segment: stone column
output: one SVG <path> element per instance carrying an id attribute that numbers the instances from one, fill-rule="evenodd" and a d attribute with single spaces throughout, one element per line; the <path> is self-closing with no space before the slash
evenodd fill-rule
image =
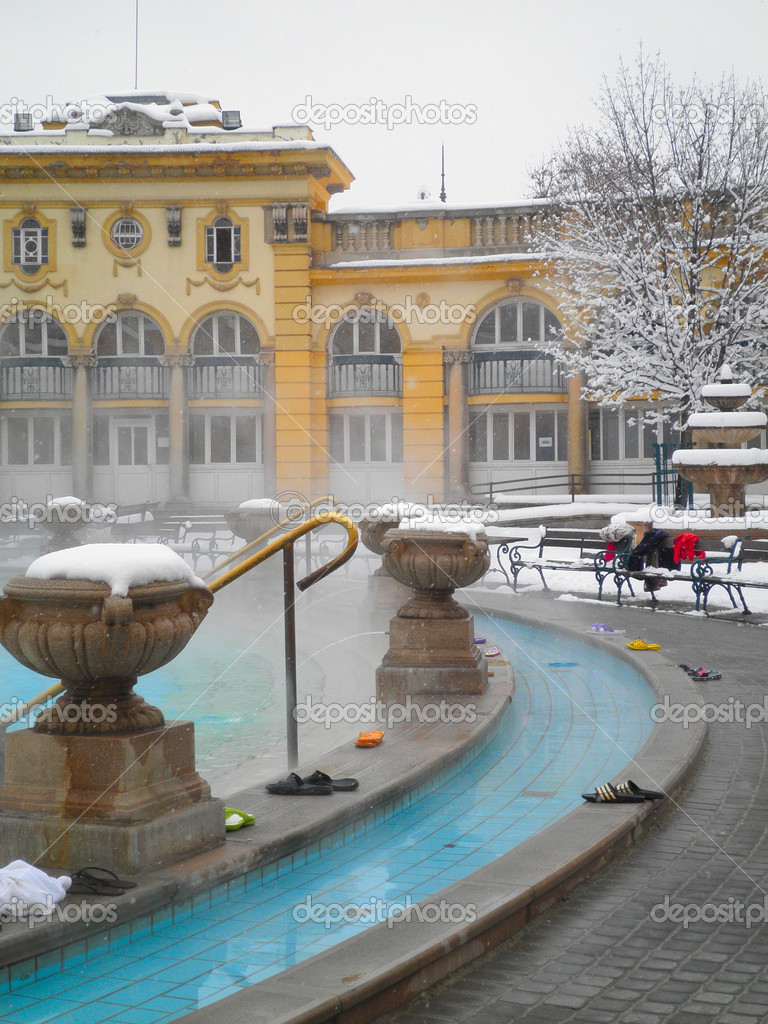
<path id="1" fill-rule="evenodd" d="M 576 475 L 575 493 L 587 493 L 589 489 L 589 460 L 587 420 L 588 412 L 588 402 L 581 397 L 581 390 L 585 382 L 584 374 L 580 373 L 568 379 L 568 473 Z"/>
<path id="2" fill-rule="evenodd" d="M 262 350 L 260 357 L 263 373 L 262 439 L 265 495 L 274 496 L 277 491 L 276 440 L 275 360 L 275 350 Z"/>
<path id="3" fill-rule="evenodd" d="M 95 357 L 90 353 L 69 355 L 68 364 L 73 370 L 72 393 L 72 482 L 73 492 L 77 497 L 91 498 L 92 476 L 91 409 L 91 369 L 95 364 Z"/>
<path id="4" fill-rule="evenodd" d="M 189 490 L 188 431 L 186 375 L 185 368 L 192 365 L 193 357 L 187 353 L 165 355 L 162 363 L 170 368 L 169 395 L 169 492 L 170 500 L 187 500 Z"/>
<path id="5" fill-rule="evenodd" d="M 471 360 L 471 353 L 467 350 L 444 352 L 444 364 L 448 370 L 448 482 L 446 499 L 453 501 L 460 501 L 468 496 L 469 489 L 468 417 L 467 394 L 467 367 Z"/>

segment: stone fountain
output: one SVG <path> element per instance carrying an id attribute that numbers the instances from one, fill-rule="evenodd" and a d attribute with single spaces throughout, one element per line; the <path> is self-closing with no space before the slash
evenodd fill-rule
<path id="1" fill-rule="evenodd" d="M 183 578 L 130 586 L 121 597 L 108 584 L 82 579 L 32 578 L 28 575 L 11 578 L 0 601 L 0 642 L 22 664 L 47 676 L 61 679 L 65 691 L 55 704 L 37 717 L 33 728 L 7 734 L 5 781 L 0 790 L 0 846 L 7 861 L 16 858 L 58 868 L 97 864 L 119 873 L 143 872 L 221 843 L 225 836 L 223 807 L 194 768 L 194 724 L 181 721 L 165 724 L 162 712 L 132 691 L 138 677 L 168 663 L 186 646 L 214 599 L 209 589 Z M 107 549 L 120 545 L 96 545 L 109 563 Z"/>
<path id="2" fill-rule="evenodd" d="M 289 510 L 274 499 L 266 498 L 262 499 L 252 499 L 229 511 L 225 517 L 228 525 L 235 535 L 243 539 L 247 543 L 253 542 L 286 518 Z M 266 540 L 264 544 L 270 543 L 278 535 L 276 534 Z"/>
<path id="3" fill-rule="evenodd" d="M 487 687 L 488 671 L 484 656 L 474 644 L 474 622 L 472 617 L 452 596 L 455 589 L 468 586 L 480 579 L 490 566 L 487 536 L 461 532 L 421 529 L 394 529 L 387 532 L 382 542 L 384 564 L 395 580 L 412 589 L 413 595 L 390 621 L 390 648 L 376 672 L 377 698 L 385 703 L 403 702 L 407 695 L 431 693 L 483 693 Z"/>
<path id="4" fill-rule="evenodd" d="M 746 485 L 768 479 L 768 452 L 760 449 L 742 449 L 737 446 L 756 437 L 765 426 L 768 419 L 764 413 L 739 411 L 752 395 L 752 387 L 747 383 L 734 382 L 730 366 L 723 365 L 718 383 L 707 385 L 702 389 L 702 396 L 717 412 L 696 413 L 689 417 L 688 423 L 696 448 L 688 450 L 676 450 L 671 461 L 682 477 L 692 482 L 696 488 L 709 490 L 712 517 L 736 518 L 744 515 Z M 701 447 L 706 443 L 710 448 Z"/>

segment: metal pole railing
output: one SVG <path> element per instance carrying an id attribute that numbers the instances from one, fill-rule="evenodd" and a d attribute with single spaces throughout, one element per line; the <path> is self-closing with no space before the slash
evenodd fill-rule
<path id="1" fill-rule="evenodd" d="M 298 733 L 296 716 L 297 694 L 297 682 L 294 571 L 293 542 L 289 541 L 283 546 L 283 559 L 285 658 L 286 690 L 286 728 L 288 769 L 294 769 L 298 763 Z"/>

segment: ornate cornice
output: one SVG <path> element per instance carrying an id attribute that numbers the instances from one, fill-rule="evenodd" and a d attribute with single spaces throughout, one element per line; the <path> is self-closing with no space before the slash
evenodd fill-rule
<path id="1" fill-rule="evenodd" d="M 4 289 L 10 287 L 16 287 L 27 293 L 33 293 L 39 291 L 44 288 L 59 289 L 63 289 L 64 297 L 68 296 L 68 285 L 66 279 L 59 282 L 54 282 L 48 277 L 35 282 L 27 282 L 14 278 L 4 282 L 0 282 L 0 289 Z"/>
<path id="2" fill-rule="evenodd" d="M 260 278 L 255 278 L 251 281 L 247 281 L 240 275 L 231 280 L 225 281 L 218 281 L 212 278 L 207 274 L 200 280 L 186 279 L 186 294 L 190 296 L 192 287 L 199 287 L 207 284 L 219 291 L 229 291 L 239 285 L 246 287 L 255 287 L 256 294 L 260 294 Z"/>

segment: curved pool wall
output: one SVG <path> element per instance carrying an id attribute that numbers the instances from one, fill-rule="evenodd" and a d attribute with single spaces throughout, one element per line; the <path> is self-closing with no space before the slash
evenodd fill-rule
<path id="1" fill-rule="evenodd" d="M 191 1011 L 228 997 L 359 934 L 389 913 L 432 896 L 496 860 L 581 805 L 580 792 L 617 774 L 647 740 L 653 725 L 648 711 L 656 695 L 637 669 L 583 640 L 532 625 L 512 624 L 475 615 L 476 629 L 501 647 L 514 663 L 517 684 L 514 699 L 490 743 L 453 769 L 420 798 L 403 800 L 402 808 L 382 822 L 375 815 L 282 862 L 264 867 L 183 904 L 120 927 L 67 954 L 62 972 L 53 955 L 43 967 L 51 976 L 34 981 L 24 977 L 24 964 L 14 968 L 9 983 L 13 994 L 2 997 L 3 1019 L 11 1024 L 34 1021 L 89 1022 L 113 1021 L 117 1024 L 172 1021 Z"/>

